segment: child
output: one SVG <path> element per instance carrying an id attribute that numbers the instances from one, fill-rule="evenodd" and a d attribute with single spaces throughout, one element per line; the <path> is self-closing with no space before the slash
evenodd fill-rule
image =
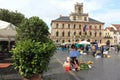
<path id="1" fill-rule="evenodd" d="M 70 70 L 70 57 L 67 57 L 66 61 L 64 62 L 63 67 L 65 67 L 65 70 L 68 71 Z"/>

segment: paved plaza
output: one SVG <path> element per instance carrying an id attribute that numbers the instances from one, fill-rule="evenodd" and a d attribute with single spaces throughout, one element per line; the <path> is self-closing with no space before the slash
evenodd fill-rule
<path id="1" fill-rule="evenodd" d="M 76 72 L 72 71 L 68 72 L 65 72 L 63 67 L 62 65 L 68 55 L 68 53 L 67 52 L 63 52 L 61 51 L 60 53 L 60 51 L 56 54 L 55 55 L 51 61 L 50 68 L 50 69 L 45 75 L 45 77 L 48 77 L 52 79 L 50 80 L 120 80 L 120 68 L 119 70 L 120 66 L 120 54 L 115 54 L 113 49 L 112 48 L 109 54 L 111 55 L 111 58 L 94 58 L 93 56 L 89 55 L 83 55 L 78 58 L 80 61 L 81 59 L 85 62 L 87 62 L 89 60 L 94 62 L 93 65 L 93 67 L 91 69 L 87 70 L 83 70 Z"/>
<path id="2" fill-rule="evenodd" d="M 68 52 L 66 51 L 57 51 L 57 53 L 55 53 L 55 54 L 51 59 L 50 66 L 49 64 L 49 69 L 48 71 L 44 73 L 44 79 L 42 80 L 120 80 L 120 53 L 119 54 L 115 54 L 114 50 L 112 49 L 109 54 L 112 56 L 109 58 L 94 58 L 91 54 L 89 55 L 83 55 L 78 58 L 79 60 L 83 60 L 85 62 L 89 61 L 87 60 L 93 61 L 93 67 L 91 69 L 87 70 L 83 70 L 76 72 L 77 71 L 72 71 L 66 72 L 63 67 L 63 64 L 65 60 L 68 55 Z M 17 72 L 17 70 L 16 72 L 11 65 L 9 68 L 10 70 L 12 67 L 13 71 L 12 69 L 9 73 L 5 74 L 4 74 L 1 76 L 5 79 L 3 80 L 21 80 L 22 78 Z M 0 80 L 2 80 L 1 77 Z M 6 70 L 7 72 L 7 69 Z"/>

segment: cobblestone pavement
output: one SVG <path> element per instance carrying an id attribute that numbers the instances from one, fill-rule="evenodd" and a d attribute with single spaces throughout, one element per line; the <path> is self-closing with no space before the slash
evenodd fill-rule
<path id="1" fill-rule="evenodd" d="M 115 54 L 114 51 L 115 50 L 111 50 L 109 54 L 111 55 L 111 58 L 95 58 L 90 55 L 83 55 L 78 58 L 80 60 L 84 60 L 82 61 L 87 62 L 89 60 L 93 61 L 93 65 L 95 65 L 89 70 L 82 70 L 77 72 L 73 71 L 67 72 L 64 70 L 63 65 L 62 65 L 68 55 L 68 52 L 66 51 L 59 51 L 56 53 L 55 54 L 51 59 L 50 66 L 49 64 L 49 69 L 48 71 L 44 73 L 43 80 L 120 80 L 120 53 L 119 54 Z M 11 72 L 10 72 L 7 74 L 1 75 L 3 76 L 5 80 L 20 80 L 22 79 L 20 75 L 14 70 Z M 2 80 L 1 78 L 0 80 Z"/>

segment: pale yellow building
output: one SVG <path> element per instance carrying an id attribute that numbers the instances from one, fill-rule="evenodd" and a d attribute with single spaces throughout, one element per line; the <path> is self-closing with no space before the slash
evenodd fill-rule
<path id="1" fill-rule="evenodd" d="M 111 43 L 111 45 L 119 45 L 120 43 L 120 24 L 113 24 L 109 26 L 105 29 L 105 31 L 106 29 L 105 34 L 110 34 L 107 36 L 111 36 L 105 39 L 108 40 L 109 39 Z M 110 38 L 111 37 L 113 38 Z"/>
<path id="2" fill-rule="evenodd" d="M 51 38 L 55 43 L 59 43 L 70 42 L 72 43 L 76 41 L 76 40 L 87 39 L 91 39 L 89 40 L 93 41 L 97 40 L 100 44 L 101 43 L 105 40 L 103 40 L 104 36 L 104 23 L 96 20 L 89 17 L 88 13 L 83 13 L 83 3 L 76 3 L 74 7 L 74 12 L 73 12 L 68 16 L 64 16 L 60 15 L 59 18 L 56 19 L 51 21 Z"/>
<path id="3" fill-rule="evenodd" d="M 109 40 L 110 41 L 110 45 L 114 45 L 114 32 L 111 31 L 111 29 L 114 30 L 112 28 L 108 27 L 104 30 L 104 37 L 103 42 L 105 43 Z"/>

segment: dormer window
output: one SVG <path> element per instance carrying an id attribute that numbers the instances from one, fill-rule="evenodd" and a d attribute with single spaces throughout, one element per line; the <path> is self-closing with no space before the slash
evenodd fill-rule
<path id="1" fill-rule="evenodd" d="M 73 20 L 76 20 L 76 16 L 75 17 L 74 15 Z"/>

